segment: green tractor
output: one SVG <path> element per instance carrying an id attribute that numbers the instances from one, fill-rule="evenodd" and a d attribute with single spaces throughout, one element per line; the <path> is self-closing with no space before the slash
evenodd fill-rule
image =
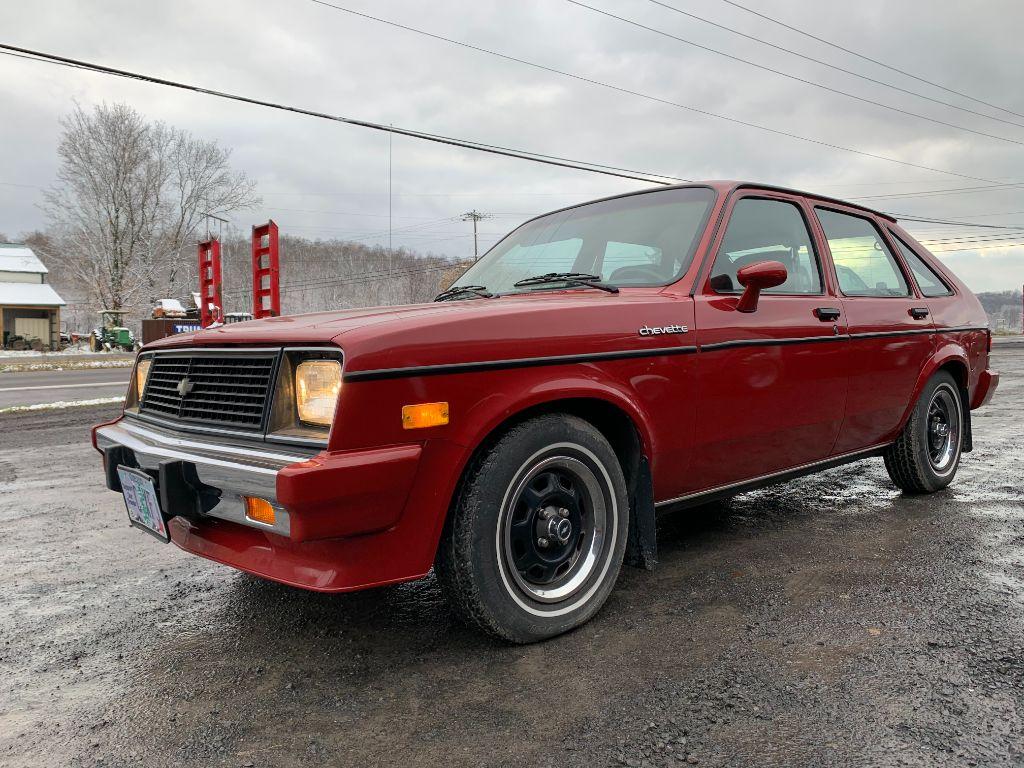
<path id="1" fill-rule="evenodd" d="M 120 349 L 126 351 L 134 351 L 136 343 L 133 332 L 121 324 L 123 317 L 129 313 L 124 310 L 105 310 L 100 310 L 101 326 L 94 329 L 90 335 L 90 350 L 95 352 Z"/>

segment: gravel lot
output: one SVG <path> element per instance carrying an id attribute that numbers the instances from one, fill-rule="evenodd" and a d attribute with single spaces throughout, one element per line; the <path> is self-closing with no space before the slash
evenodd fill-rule
<path id="1" fill-rule="evenodd" d="M 651 573 L 627 568 L 605 609 L 583 629 L 541 645 L 512 648 L 490 642 L 452 622 L 434 580 L 345 596 L 323 596 L 274 585 L 189 556 L 128 527 L 120 498 L 102 488 L 98 457 L 88 444 L 87 426 L 112 415 L 110 407 L 0 416 L 0 554 L 4 586 L 0 606 L 0 764 L 7 766 L 159 766 L 440 765 L 557 766 L 1024 765 L 1024 344 L 1004 344 L 995 353 L 1004 378 L 994 403 L 975 414 L 975 445 L 952 488 L 930 497 L 903 497 L 891 487 L 879 458 L 694 510 L 663 522 L 659 537 L 661 564 Z"/>

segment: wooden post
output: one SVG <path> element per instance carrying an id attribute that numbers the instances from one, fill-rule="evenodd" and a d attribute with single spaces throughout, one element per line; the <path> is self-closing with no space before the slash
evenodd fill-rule
<path id="1" fill-rule="evenodd" d="M 5 347 L 4 342 L 4 307 L 0 304 L 0 349 L 3 349 Z"/>

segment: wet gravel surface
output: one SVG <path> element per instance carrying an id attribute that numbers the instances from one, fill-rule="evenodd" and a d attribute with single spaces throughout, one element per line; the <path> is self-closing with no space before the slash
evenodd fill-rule
<path id="1" fill-rule="evenodd" d="M 120 498 L 104 489 L 85 428 L 112 413 L 92 408 L 0 417 L 0 766 L 209 766 L 430 765 L 562 766 L 1023 765 L 1024 746 L 1024 345 L 1006 345 L 995 352 L 1004 380 L 994 403 L 975 414 L 975 446 L 950 490 L 928 497 L 903 497 L 890 484 L 878 458 L 685 513 L 662 523 L 659 538 L 661 564 L 653 573 L 627 569 L 598 618 L 570 635 L 531 647 L 508 647 L 486 640 L 452 622 L 434 580 L 345 596 L 322 596 L 271 584 L 184 554 L 127 526 Z"/>

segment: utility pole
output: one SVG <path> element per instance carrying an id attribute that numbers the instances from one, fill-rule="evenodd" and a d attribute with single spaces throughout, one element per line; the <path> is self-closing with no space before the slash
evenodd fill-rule
<path id="1" fill-rule="evenodd" d="M 474 262 L 479 258 L 478 241 L 478 221 L 491 217 L 491 215 L 478 212 L 475 209 L 462 215 L 460 220 L 473 222 L 474 252 Z"/>
<path id="2" fill-rule="evenodd" d="M 393 229 L 392 224 L 393 199 L 392 188 L 392 154 L 393 132 L 389 130 L 388 137 L 388 222 L 389 226 L 388 233 L 388 245 L 389 265 L 393 254 L 392 239 L 392 233 Z"/>

